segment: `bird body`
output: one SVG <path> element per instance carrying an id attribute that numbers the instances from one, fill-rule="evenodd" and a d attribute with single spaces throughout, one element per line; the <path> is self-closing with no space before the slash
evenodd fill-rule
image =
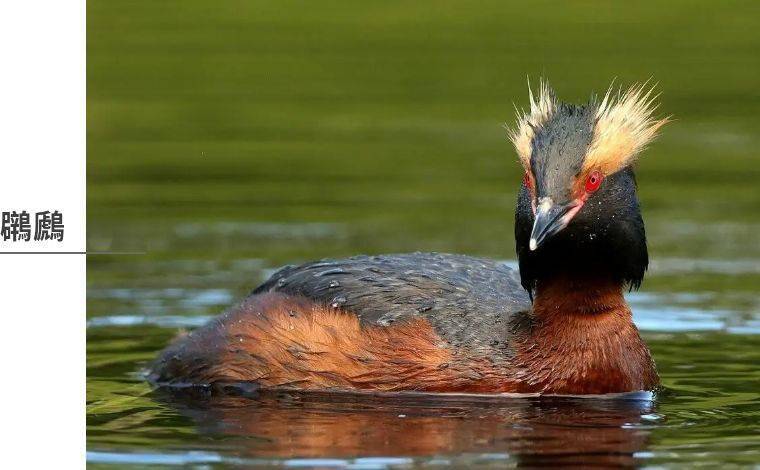
<path id="1" fill-rule="evenodd" d="M 649 260 L 631 161 L 664 121 L 651 121 L 652 102 L 640 86 L 623 94 L 577 107 L 558 103 L 549 87 L 543 84 L 537 101 L 531 96 L 531 112 L 521 117 L 511 136 L 526 172 L 518 197 L 515 231 L 520 272 L 494 261 L 460 255 L 425 253 L 356 257 L 340 260 L 324 260 L 280 269 L 238 305 L 170 345 L 151 366 L 149 379 L 159 385 L 253 383 L 262 387 L 319 390 L 463 392 L 488 393 L 590 394 L 650 390 L 659 383 L 654 364 L 637 330 L 623 295 L 624 287 L 638 288 Z"/>

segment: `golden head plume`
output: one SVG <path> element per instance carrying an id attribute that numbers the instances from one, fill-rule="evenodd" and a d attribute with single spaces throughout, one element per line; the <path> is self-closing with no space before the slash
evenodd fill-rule
<path id="1" fill-rule="evenodd" d="M 592 141 L 584 161 L 584 171 L 599 170 L 604 174 L 611 174 L 631 164 L 639 153 L 655 138 L 660 127 L 669 122 L 669 118 L 656 119 L 652 116 L 657 107 L 655 101 L 658 95 L 653 95 L 654 86 L 647 89 L 645 84 L 635 84 L 623 92 L 619 89 L 616 95 L 612 96 L 612 86 L 606 93 L 596 112 Z"/>
<path id="2" fill-rule="evenodd" d="M 541 78 L 539 86 L 538 99 L 535 99 L 529 83 L 528 84 L 530 103 L 530 110 L 527 114 L 523 111 L 517 110 L 517 123 L 515 127 L 508 130 L 508 135 L 514 146 L 520 160 L 526 171 L 530 171 L 531 150 L 531 144 L 536 132 L 543 124 L 549 120 L 556 110 L 557 106 L 557 100 L 554 92 L 549 85 L 547 81 Z"/>
<path id="3" fill-rule="evenodd" d="M 658 95 L 653 95 L 654 86 L 647 89 L 645 84 L 634 84 L 624 92 L 620 88 L 614 96 L 611 85 L 598 107 L 594 117 L 592 141 L 583 162 L 583 173 L 596 170 L 609 175 L 631 164 L 639 153 L 655 138 L 660 127 L 669 121 L 668 117 L 661 119 L 654 118 L 653 114 L 657 107 L 655 101 Z M 550 120 L 560 106 L 555 94 L 547 82 L 541 78 L 537 100 L 529 86 L 530 109 L 527 113 L 518 110 L 516 127 L 508 130 L 508 134 L 525 169 L 530 171 L 531 163 L 532 142 L 536 134 L 546 122 Z"/>

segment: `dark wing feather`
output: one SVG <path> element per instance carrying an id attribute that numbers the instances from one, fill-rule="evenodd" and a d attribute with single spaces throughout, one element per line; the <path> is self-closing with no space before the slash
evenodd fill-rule
<path id="1" fill-rule="evenodd" d="M 398 255 L 360 256 L 339 260 L 323 260 L 296 266 L 287 266 L 278 271 L 268 280 L 254 290 L 252 294 L 274 291 L 302 296 L 355 313 L 363 324 L 387 325 L 410 317 L 425 317 L 444 339 L 455 346 L 465 345 L 469 348 L 481 349 L 484 354 L 495 349 L 503 351 L 509 350 L 509 342 L 516 324 L 520 324 L 531 307 L 527 294 L 520 284 L 518 273 L 505 265 L 489 260 L 459 255 L 428 253 L 411 253 Z"/>

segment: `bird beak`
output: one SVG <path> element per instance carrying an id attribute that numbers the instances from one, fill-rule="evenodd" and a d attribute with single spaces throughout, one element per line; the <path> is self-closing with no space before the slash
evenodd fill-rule
<path id="1" fill-rule="evenodd" d="M 556 205 L 550 197 L 541 197 L 535 213 L 535 219 L 529 243 L 529 250 L 534 251 L 548 238 L 565 228 L 577 211 L 573 210 L 578 207 L 575 201 L 564 205 Z"/>

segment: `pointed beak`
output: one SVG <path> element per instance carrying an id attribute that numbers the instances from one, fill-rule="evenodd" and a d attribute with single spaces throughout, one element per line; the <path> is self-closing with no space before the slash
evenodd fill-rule
<path id="1" fill-rule="evenodd" d="M 536 209 L 535 220 L 529 242 L 529 247 L 531 251 L 535 251 L 542 243 L 553 235 L 565 228 L 575 214 L 577 206 L 575 201 L 568 204 L 560 205 L 556 205 L 550 197 L 541 197 Z"/>

